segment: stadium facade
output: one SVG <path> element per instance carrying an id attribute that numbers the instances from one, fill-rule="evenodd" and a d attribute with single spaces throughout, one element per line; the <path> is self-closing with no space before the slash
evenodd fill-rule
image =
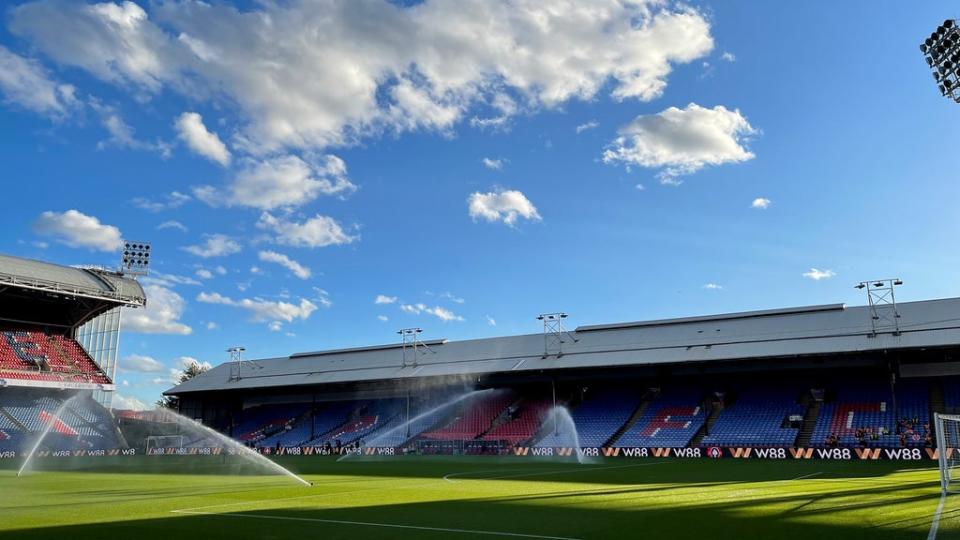
<path id="1" fill-rule="evenodd" d="M 291 354 L 287 357 L 227 363 L 165 392 L 179 398 L 181 412 L 253 445 L 275 449 L 360 444 L 426 452 L 501 453 L 521 448 L 571 445 L 559 439 L 552 410 L 558 404 L 571 411 L 582 446 L 610 447 L 918 447 L 931 446 L 929 420 L 931 412 L 960 409 L 960 363 L 955 360 L 960 347 L 960 298 L 901 303 L 895 307 L 896 317 L 889 325 L 878 324 L 876 308 L 835 304 L 674 319 L 581 326 L 571 331 L 460 341 L 439 340 Z"/>

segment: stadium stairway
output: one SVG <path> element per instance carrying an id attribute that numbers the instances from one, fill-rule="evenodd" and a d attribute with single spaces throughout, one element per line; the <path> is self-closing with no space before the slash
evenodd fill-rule
<path id="1" fill-rule="evenodd" d="M 646 411 L 654 396 L 650 396 L 651 392 L 645 392 L 640 401 L 637 407 L 625 424 L 618 429 L 603 446 L 608 447 L 612 447 L 616 441 L 618 441 L 629 429 L 633 427 Z"/>
<path id="2" fill-rule="evenodd" d="M 0 416 L 7 420 L 17 427 L 20 431 L 25 433 L 29 431 L 26 426 L 25 426 L 20 422 L 12 415 L 0 406 Z"/>
<path id="3" fill-rule="evenodd" d="M 726 402 L 722 401 L 710 402 L 709 405 L 710 411 L 703 425 L 694 436 L 688 446 L 695 448 L 699 447 L 705 436 L 709 433 L 719 416 L 726 406 L 732 405 L 736 397 L 730 398 L 729 394 L 725 398 Z M 709 399 L 705 401 L 711 401 Z"/>
<path id="4" fill-rule="evenodd" d="M 822 400 L 809 395 L 806 399 L 808 399 L 807 406 L 798 436 L 795 443 L 795 447 L 809 447 L 813 432 L 819 418 L 820 411 L 822 404 Z"/>
<path id="5" fill-rule="evenodd" d="M 475 438 L 478 439 L 484 439 L 486 435 L 498 427 L 511 421 L 509 417 L 509 413 L 511 409 L 518 409 L 522 407 L 524 399 L 521 397 L 518 398 L 509 403 L 491 422 L 489 427 L 478 434 Z"/>

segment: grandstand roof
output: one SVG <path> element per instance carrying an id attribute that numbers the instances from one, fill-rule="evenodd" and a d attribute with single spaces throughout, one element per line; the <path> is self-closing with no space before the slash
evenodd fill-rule
<path id="1" fill-rule="evenodd" d="M 298 354 L 288 357 L 242 363 L 238 379 L 235 365 L 225 363 L 166 392 L 173 395 L 201 392 L 473 374 L 481 374 L 581 368 L 599 368 L 786 357 L 960 345 L 960 298 L 899 303 L 900 334 L 886 327 L 874 334 L 869 306 L 848 307 L 838 304 L 724 314 L 720 315 L 579 327 L 571 333 L 577 342 L 567 339 L 561 357 L 554 354 L 544 358 L 544 334 L 537 334 L 459 341 L 438 340 L 419 352 L 416 366 L 403 366 L 403 351 L 399 346 L 367 347 Z"/>
<path id="2" fill-rule="evenodd" d="M 142 287 L 134 280 L 124 277 L 117 273 L 99 269 L 70 267 L 0 254 L 0 284 L 17 288 L 43 291 L 72 296 L 112 301 L 117 304 L 143 306 L 146 300 Z"/>

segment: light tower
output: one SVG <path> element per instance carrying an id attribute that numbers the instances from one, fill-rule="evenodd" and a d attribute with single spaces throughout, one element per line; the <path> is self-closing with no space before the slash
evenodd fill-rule
<path id="1" fill-rule="evenodd" d="M 568 339 L 575 343 L 579 340 L 564 328 L 563 321 L 569 316 L 561 311 L 554 313 L 546 313 L 540 314 L 537 319 L 543 322 L 544 347 L 543 360 L 554 354 L 558 358 L 562 357 L 563 353 L 562 346 Z"/>
<path id="2" fill-rule="evenodd" d="M 900 336 L 900 315 L 896 303 L 894 288 L 903 284 L 902 280 L 898 278 L 883 279 L 858 282 L 855 288 L 862 290 L 866 289 L 871 319 L 871 332 L 870 337 L 875 337 L 880 333 L 888 332 L 895 336 Z"/>
<path id="3" fill-rule="evenodd" d="M 427 352 L 434 353 L 432 349 L 420 340 L 419 336 L 424 331 L 420 328 L 405 328 L 396 332 L 401 335 L 402 343 L 402 367 L 417 367 L 419 355 L 424 354 Z"/>
<path id="4" fill-rule="evenodd" d="M 245 348 L 241 346 L 232 346 L 227 349 L 230 359 L 230 381 L 239 381 L 242 377 L 242 366 L 243 362 L 242 358 L 242 354 L 245 350 Z"/>

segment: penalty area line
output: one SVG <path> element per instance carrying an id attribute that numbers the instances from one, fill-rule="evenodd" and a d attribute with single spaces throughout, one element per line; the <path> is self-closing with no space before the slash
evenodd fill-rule
<path id="1" fill-rule="evenodd" d="M 449 528 L 435 527 L 382 523 L 298 517 L 250 514 L 203 512 L 184 510 L 175 510 L 171 513 L 197 515 L 231 517 L 291 521 L 374 527 L 454 533 L 521 538 L 531 538 L 545 540 L 582 540 L 575 538 L 495 531 Z"/>
<path id="2" fill-rule="evenodd" d="M 941 493 L 938 505 L 934 514 L 930 530 L 928 535 L 927 540 L 935 540 L 938 531 L 939 523 L 943 509 L 946 497 L 946 493 Z"/>
<path id="3" fill-rule="evenodd" d="M 814 477 L 812 476 L 817 476 L 824 473 L 821 471 L 817 472 L 811 473 L 810 474 L 804 475 L 791 479 L 790 481 L 794 481 Z"/>

